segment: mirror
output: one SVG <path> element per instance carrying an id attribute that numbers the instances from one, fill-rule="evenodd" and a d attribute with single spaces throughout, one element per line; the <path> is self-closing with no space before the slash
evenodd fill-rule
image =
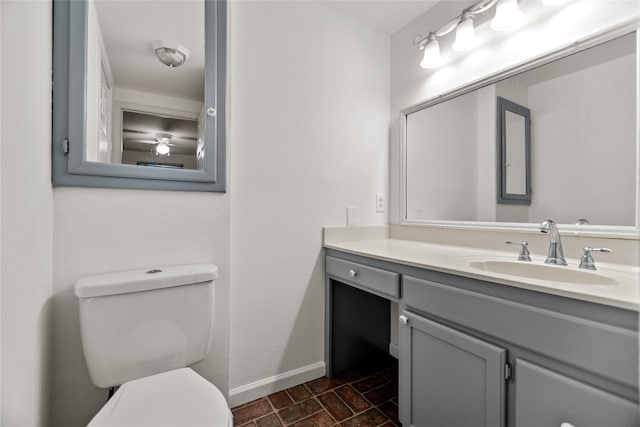
<path id="1" fill-rule="evenodd" d="M 226 37 L 226 2 L 168 0 L 160 2 L 128 2 L 101 0 L 65 1 L 54 2 L 54 109 L 53 184 L 58 185 L 201 191 L 225 191 L 225 149 L 224 144 Z"/>
<path id="2" fill-rule="evenodd" d="M 530 187 L 531 183 L 530 144 L 530 109 L 498 96 L 497 101 L 497 145 L 496 149 L 498 154 L 497 163 L 497 172 L 498 194 L 497 203 L 514 204 L 531 204 L 531 192 Z"/>
<path id="3" fill-rule="evenodd" d="M 422 104 L 404 111 L 403 152 L 404 187 L 403 222 L 450 224 L 452 220 L 459 224 L 537 223 L 546 218 L 553 218 L 557 223 L 574 224 L 584 217 L 592 224 L 579 227 L 608 226 L 636 227 L 637 168 L 636 53 L 636 34 L 632 33 L 589 48 L 517 74 L 502 73 L 501 77 Z"/>

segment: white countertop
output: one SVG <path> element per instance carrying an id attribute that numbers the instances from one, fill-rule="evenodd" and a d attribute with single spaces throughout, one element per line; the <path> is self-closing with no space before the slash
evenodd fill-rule
<path id="1" fill-rule="evenodd" d="M 380 239 L 345 241 L 325 241 L 324 247 L 345 252 L 381 260 L 497 283 L 510 286 L 633 310 L 640 311 L 640 267 L 605 263 L 596 258 L 597 272 L 580 269 L 580 273 L 605 276 L 614 280 L 616 284 L 604 285 L 590 284 L 586 285 L 574 283 L 535 279 L 483 270 L 470 266 L 475 261 L 500 261 L 515 262 L 517 258 L 517 251 L 500 251 L 387 238 Z M 568 266 L 546 266 L 550 268 L 578 270 L 579 259 L 567 258 Z M 544 264 L 545 257 L 532 256 L 532 264 Z"/>

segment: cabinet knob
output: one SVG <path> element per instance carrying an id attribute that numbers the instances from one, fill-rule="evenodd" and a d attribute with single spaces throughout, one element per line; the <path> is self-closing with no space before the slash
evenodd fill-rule
<path id="1" fill-rule="evenodd" d="M 560 427 L 576 427 L 572 424 L 567 422 L 562 422 L 564 423 L 561 423 Z"/>
<path id="2" fill-rule="evenodd" d="M 402 325 L 406 325 L 407 324 L 409 319 L 406 316 L 402 315 L 399 317 L 399 321 Z M 565 427 L 564 425 L 563 427 Z"/>
<path id="3" fill-rule="evenodd" d="M 214 107 L 211 107 L 207 108 L 207 115 L 210 117 L 215 117 L 217 113 L 216 109 Z"/>
<path id="4" fill-rule="evenodd" d="M 349 275 L 352 277 L 356 277 L 358 273 L 354 270 L 352 268 L 349 272 Z"/>

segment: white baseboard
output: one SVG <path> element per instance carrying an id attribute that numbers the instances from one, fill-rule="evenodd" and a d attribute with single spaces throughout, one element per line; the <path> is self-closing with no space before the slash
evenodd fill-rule
<path id="1" fill-rule="evenodd" d="M 326 366 L 324 360 L 296 369 L 241 386 L 229 390 L 229 403 L 232 408 L 259 398 L 312 380 L 324 376 L 326 372 Z"/>
<path id="2" fill-rule="evenodd" d="M 389 345 L 389 354 L 397 359 L 399 359 L 399 348 L 397 344 L 391 343 Z"/>

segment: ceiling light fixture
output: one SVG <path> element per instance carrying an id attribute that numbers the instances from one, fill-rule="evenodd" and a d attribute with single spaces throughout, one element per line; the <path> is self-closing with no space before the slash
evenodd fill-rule
<path id="1" fill-rule="evenodd" d="M 479 42 L 479 40 L 475 33 L 473 22 L 473 15 L 469 13 L 464 13 L 461 18 L 456 28 L 456 37 L 451 49 L 455 51 L 461 52 L 469 50 L 477 46 Z"/>
<path id="2" fill-rule="evenodd" d="M 171 135 L 169 134 L 160 133 L 156 135 L 156 139 L 158 143 L 155 148 L 156 154 L 161 155 L 168 155 L 170 152 L 170 147 Z"/>
<path id="3" fill-rule="evenodd" d="M 517 0 L 498 0 L 496 7 L 495 16 L 491 22 L 491 28 L 497 31 L 504 31 L 519 26 L 524 20 L 524 16 L 518 7 Z"/>
<path id="4" fill-rule="evenodd" d="M 187 60 L 189 56 L 189 49 L 178 43 L 171 43 L 159 40 L 152 43 L 152 48 L 159 61 L 165 65 L 172 68 L 178 67 L 184 64 Z"/>

